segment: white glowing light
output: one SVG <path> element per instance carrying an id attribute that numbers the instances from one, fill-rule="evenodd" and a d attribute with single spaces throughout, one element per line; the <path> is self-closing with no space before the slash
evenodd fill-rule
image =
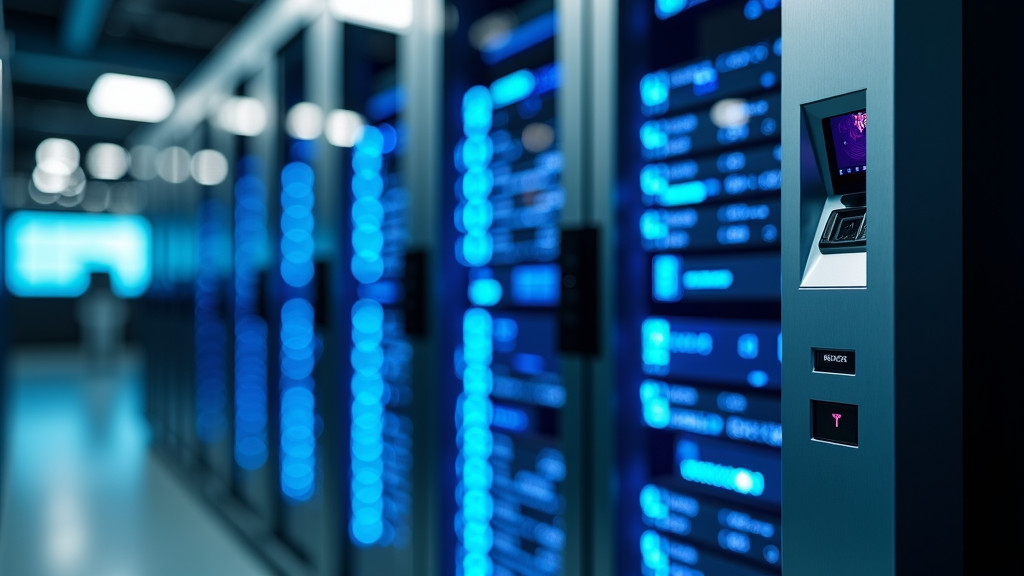
<path id="1" fill-rule="evenodd" d="M 362 136 L 365 125 L 365 119 L 359 114 L 349 110 L 340 109 L 331 111 L 328 115 L 325 130 L 326 138 L 330 144 L 340 147 L 353 147 Z"/>
<path id="2" fill-rule="evenodd" d="M 228 99 L 221 107 L 217 115 L 217 123 L 220 128 L 230 133 L 241 136 L 256 136 L 262 133 L 266 127 L 267 121 L 267 115 L 266 108 L 260 100 L 250 97 L 236 96 Z"/>
<path id="3" fill-rule="evenodd" d="M 69 140 L 58 138 L 47 138 L 38 145 L 35 153 L 37 165 L 44 166 L 44 170 L 52 174 L 61 175 L 70 175 L 79 164 L 80 158 L 79 147 Z"/>
<path id="4" fill-rule="evenodd" d="M 318 105 L 308 102 L 302 102 L 295 105 L 287 112 L 286 121 L 286 132 L 294 138 L 302 140 L 313 140 L 319 137 L 323 130 L 324 113 Z"/>
<path id="5" fill-rule="evenodd" d="M 167 82 L 158 79 L 111 73 L 104 73 L 97 78 L 87 97 L 87 104 L 91 112 L 96 116 L 145 122 L 159 122 L 167 118 L 173 110 L 175 102 L 174 94 Z"/>
<path id="6" fill-rule="evenodd" d="M 214 186 L 220 184 L 226 179 L 228 172 L 228 163 L 226 158 L 221 152 L 211 149 L 205 149 L 197 152 L 191 159 L 191 174 L 193 179 L 200 184 L 206 186 Z"/>
<path id="7" fill-rule="evenodd" d="M 391 31 L 401 32 L 406 30 L 411 26 L 413 18 L 413 0 L 330 0 L 329 8 L 334 17 L 342 21 L 354 22 Z"/>
<path id="8" fill-rule="evenodd" d="M 59 194 L 67 187 L 70 181 L 70 174 L 53 173 L 43 165 L 37 165 L 32 172 L 32 183 L 36 190 L 48 194 Z"/>
<path id="9" fill-rule="evenodd" d="M 127 151 L 122 147 L 113 143 L 97 143 L 90 147 L 86 154 L 85 163 L 87 170 L 93 178 L 101 180 L 119 180 L 127 173 L 129 160 Z"/>
<path id="10" fill-rule="evenodd" d="M 742 99 L 733 98 L 721 99 L 713 105 L 710 110 L 710 119 L 717 126 L 721 128 L 728 128 L 742 126 L 749 122 L 749 113 L 746 101 Z"/>

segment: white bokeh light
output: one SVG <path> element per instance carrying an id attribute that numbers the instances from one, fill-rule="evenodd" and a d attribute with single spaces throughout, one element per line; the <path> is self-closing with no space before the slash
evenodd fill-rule
<path id="1" fill-rule="evenodd" d="M 80 159 L 80 152 L 78 146 L 69 140 L 60 138 L 47 138 L 37 146 L 35 154 L 37 164 L 49 173 L 56 174 L 70 175 L 79 165 Z"/>
<path id="2" fill-rule="evenodd" d="M 322 109 L 316 104 L 309 102 L 300 102 L 292 107 L 287 113 L 285 126 L 288 134 L 294 138 L 302 140 L 313 140 L 319 137 L 323 130 L 324 115 Z"/>
<path id="3" fill-rule="evenodd" d="M 206 186 L 214 186 L 220 184 L 226 179 L 228 172 L 228 163 L 226 158 L 221 152 L 211 149 L 205 149 L 197 152 L 192 156 L 190 170 L 193 179 L 200 184 Z"/>
<path id="4" fill-rule="evenodd" d="M 353 147 L 362 136 L 365 125 L 365 120 L 361 115 L 353 111 L 342 109 L 330 111 L 327 118 L 325 130 L 325 136 L 330 144 L 340 147 Z"/>
<path id="5" fill-rule="evenodd" d="M 329 8 L 334 17 L 342 21 L 350 21 L 388 30 L 400 32 L 406 30 L 411 26 L 413 18 L 413 0 L 330 0 Z"/>
<path id="6" fill-rule="evenodd" d="M 267 122 L 267 115 L 266 108 L 260 100 L 250 97 L 236 96 L 230 98 L 220 107 L 216 119 L 218 126 L 222 129 L 230 133 L 241 136 L 257 136 L 265 130 Z"/>
<path id="7" fill-rule="evenodd" d="M 730 128 L 745 125 L 750 118 L 746 100 L 735 98 L 727 98 L 718 101 L 710 108 L 710 119 L 717 126 L 721 128 Z"/>
<path id="8" fill-rule="evenodd" d="M 88 149 L 85 159 L 85 166 L 89 174 L 93 178 L 101 180 L 118 180 L 124 177 L 128 169 L 129 160 L 127 151 L 122 147 L 113 143 L 96 143 Z"/>
<path id="9" fill-rule="evenodd" d="M 166 80 L 113 73 L 104 73 L 97 78 L 87 97 L 87 104 L 91 112 L 98 117 L 112 118 L 145 122 L 159 122 L 167 118 L 173 110 L 175 103 L 174 94 Z"/>

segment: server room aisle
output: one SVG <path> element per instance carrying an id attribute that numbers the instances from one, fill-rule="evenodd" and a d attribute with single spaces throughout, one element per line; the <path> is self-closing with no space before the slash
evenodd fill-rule
<path id="1" fill-rule="evenodd" d="M 214 515 L 208 511 L 148 449 L 148 427 L 142 415 L 142 363 L 139 354 L 127 350 L 104 366 L 72 349 L 18 350 L 8 358 L 9 410 L 4 422 L 9 428 L 3 499 L 0 503 L 0 576 L 261 576 L 271 574 Z"/>

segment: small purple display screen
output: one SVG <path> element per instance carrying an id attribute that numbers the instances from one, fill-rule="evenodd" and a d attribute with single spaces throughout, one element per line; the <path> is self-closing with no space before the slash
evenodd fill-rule
<path id="1" fill-rule="evenodd" d="M 831 175 L 836 193 L 864 191 L 866 167 L 866 131 L 867 117 L 865 109 L 824 118 L 824 123 Z"/>

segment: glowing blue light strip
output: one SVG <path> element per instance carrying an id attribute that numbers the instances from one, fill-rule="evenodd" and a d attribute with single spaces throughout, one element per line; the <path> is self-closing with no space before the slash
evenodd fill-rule
<path id="1" fill-rule="evenodd" d="M 385 380 L 383 370 L 385 362 L 383 345 L 385 315 L 381 302 L 368 298 L 360 298 L 351 308 L 351 336 L 353 346 L 350 353 L 352 372 L 351 384 L 350 475 L 350 508 L 349 531 L 354 543 L 359 546 L 370 546 L 381 543 L 386 533 L 383 493 L 385 488 L 385 417 L 389 386 Z M 383 258 L 383 231 L 385 208 L 381 201 L 383 190 L 383 158 L 385 147 L 383 133 L 375 126 L 367 126 L 361 139 L 354 148 L 351 162 L 353 170 L 352 185 L 353 196 L 351 241 L 353 252 L 350 266 L 354 277 L 361 285 L 372 285 L 381 279 L 384 271 Z"/>
<path id="2" fill-rule="evenodd" d="M 738 493 L 759 496 L 764 493 L 765 481 L 763 474 L 746 468 L 723 465 L 718 463 L 691 459 L 683 459 L 680 464 L 680 474 L 683 479 L 725 489 Z"/>
<path id="3" fill-rule="evenodd" d="M 195 407 L 196 411 L 195 430 L 200 442 L 209 443 L 220 440 L 227 431 L 227 325 L 220 313 L 221 306 L 220 271 L 214 263 L 221 257 L 223 237 L 226 233 L 224 207 L 215 199 L 206 199 L 200 204 L 198 249 L 200 261 L 208 264 L 199 267 L 194 288 L 196 387 Z"/>
<path id="4" fill-rule="evenodd" d="M 283 281 L 295 295 L 285 301 L 280 310 L 280 448 L 281 452 L 280 473 L 281 489 L 284 495 L 298 502 L 308 501 L 315 493 L 316 457 L 314 378 L 316 336 L 313 305 L 303 294 L 313 280 L 314 174 L 312 167 L 305 162 L 293 161 L 284 167 L 281 174 L 281 207 L 280 274 Z"/>
<path id="5" fill-rule="evenodd" d="M 463 576 L 486 576 L 493 573 L 493 562 L 489 555 L 493 545 L 493 533 L 490 524 L 495 509 L 491 490 L 493 471 L 489 460 L 493 450 L 493 437 L 490 429 L 493 407 L 489 394 L 493 380 L 491 365 L 493 354 L 493 317 L 484 308 L 472 308 L 465 313 L 463 320 L 463 391 L 458 397 L 456 415 L 456 432 L 461 465 L 457 471 L 458 479 L 456 495 L 461 521 L 456 524 L 462 528 L 457 535 L 462 545 L 461 566 Z"/>
<path id="6" fill-rule="evenodd" d="M 460 179 L 461 187 L 457 213 L 473 213 L 477 204 L 490 204 L 488 200 L 493 184 L 493 176 L 489 166 L 491 159 L 489 154 L 466 153 L 467 149 L 494 149 L 489 133 L 494 104 L 490 90 L 480 85 L 469 89 L 463 97 L 462 111 L 465 138 L 460 142 L 462 175 Z M 463 231 L 456 242 L 456 256 L 460 263 L 467 267 L 483 266 L 490 262 L 493 252 L 493 239 L 490 232 L 491 221 L 485 218 L 463 218 Z M 493 214 L 493 205 L 489 210 Z"/>
<path id="7" fill-rule="evenodd" d="M 151 228 L 147 219 L 140 215 L 71 213 L 20 210 L 11 214 L 6 222 L 5 251 L 5 284 L 12 294 L 21 297 L 78 297 L 89 287 L 90 272 L 109 272 L 113 294 L 123 298 L 134 298 L 144 294 L 151 281 Z"/>
<path id="8" fill-rule="evenodd" d="M 462 391 L 458 396 L 456 414 L 456 436 L 460 458 L 456 472 L 457 536 L 461 547 L 456 560 L 459 564 L 457 571 L 464 576 L 491 576 L 494 569 L 490 554 L 495 542 L 491 523 L 495 505 L 491 491 L 493 475 L 490 459 L 493 449 L 493 438 L 490 426 L 495 412 L 490 396 L 493 379 L 492 371 L 494 320 L 490 313 L 481 306 L 468 309 L 463 317 L 462 356 Z M 493 177 L 490 171 L 491 154 L 466 154 L 464 143 L 481 142 L 484 149 L 494 150 L 489 133 L 494 106 L 491 91 L 480 85 L 467 90 L 462 101 L 464 136 L 460 169 L 462 173 L 458 210 L 464 215 L 470 203 L 481 203 L 485 212 L 494 212 L 489 200 Z M 485 266 L 491 259 L 493 245 L 488 218 L 463 218 L 464 231 L 456 244 L 456 255 L 462 265 L 470 267 Z M 486 283 L 475 289 L 482 303 L 500 297 L 492 285 Z M 509 418 L 510 424 L 516 425 L 520 420 Z"/>
<path id="9" fill-rule="evenodd" d="M 240 175 L 235 186 L 234 274 L 235 290 L 234 304 L 235 334 L 235 425 L 234 460 L 244 470 L 257 470 L 266 463 L 268 456 L 267 423 L 267 322 L 259 315 L 260 299 L 259 277 L 260 253 L 267 240 L 265 195 L 266 187 L 259 177 L 255 158 L 248 157 L 239 162 Z"/>

